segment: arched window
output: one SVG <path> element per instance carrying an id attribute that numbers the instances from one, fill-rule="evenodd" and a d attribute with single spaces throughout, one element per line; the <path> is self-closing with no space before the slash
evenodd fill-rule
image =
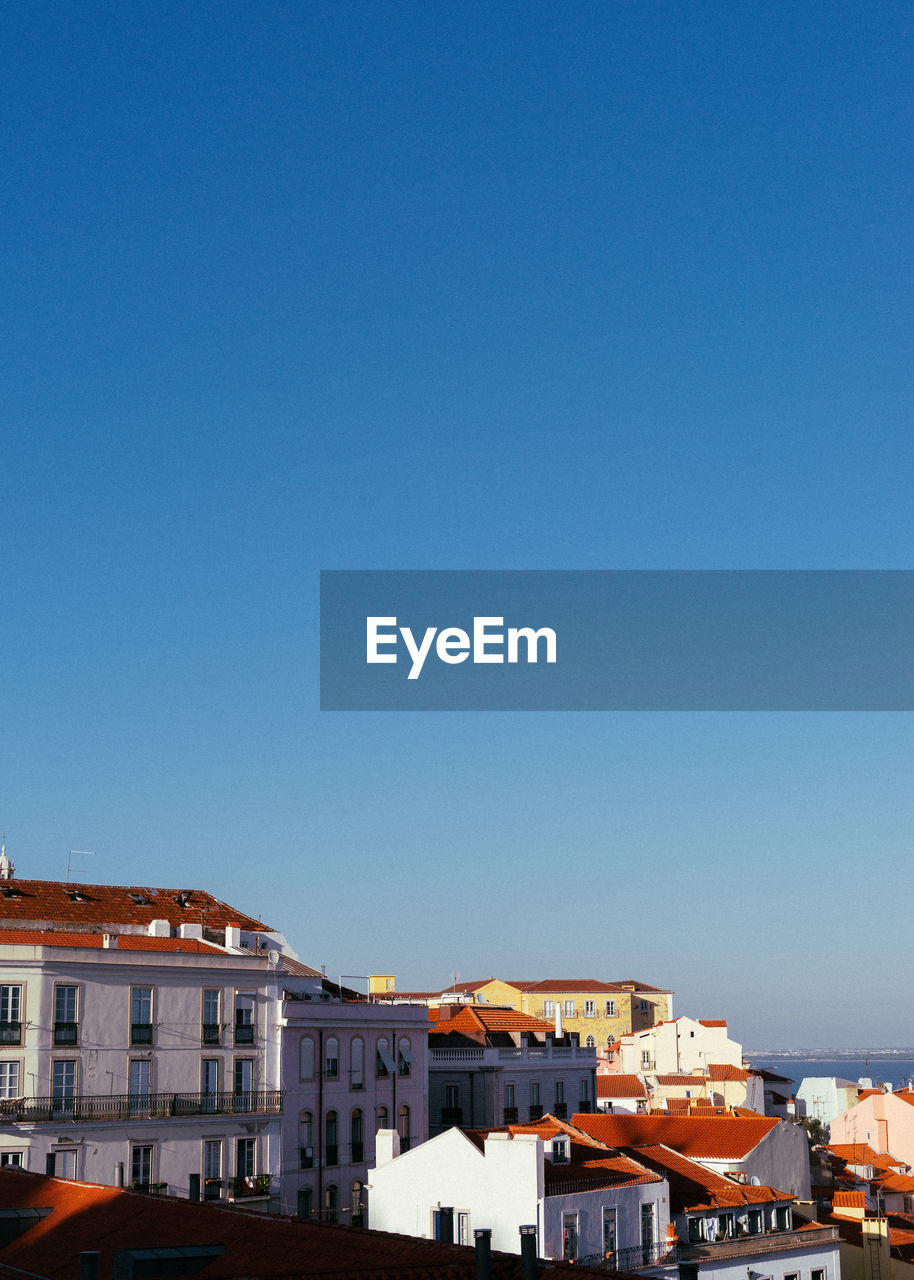
<path id="1" fill-rule="evenodd" d="M 361 1108 L 355 1108 L 351 1114 L 350 1134 L 351 1148 L 351 1163 L 361 1163 L 364 1157 L 363 1130 L 363 1114 Z"/>
<path id="2" fill-rule="evenodd" d="M 586 1038 L 585 1047 L 590 1048 L 596 1048 L 594 1035 L 588 1035 Z"/>
<path id="3" fill-rule="evenodd" d="M 314 1039 L 310 1036 L 304 1036 L 301 1041 L 300 1046 L 300 1078 L 304 1080 L 313 1078 L 314 1072 Z"/>
<path id="4" fill-rule="evenodd" d="M 325 1191 L 324 1217 L 326 1221 L 334 1223 L 338 1221 L 338 1194 L 336 1185 L 330 1184 Z"/>
<path id="5" fill-rule="evenodd" d="M 335 1037 L 329 1037 L 326 1042 L 325 1049 L 325 1076 L 328 1078 L 337 1078 L 339 1075 L 339 1040 Z"/>
<path id="6" fill-rule="evenodd" d="M 401 1037 L 398 1044 L 398 1068 L 400 1076 L 409 1076 L 413 1062 L 410 1047 L 410 1040 L 406 1037 Z"/>
<path id="7" fill-rule="evenodd" d="M 410 1110 L 408 1105 L 404 1104 L 399 1108 L 398 1129 L 400 1140 L 400 1149 L 402 1153 L 410 1149 Z"/>
<path id="8" fill-rule="evenodd" d="M 313 1153 L 313 1117 L 310 1111 L 301 1112 L 300 1121 L 300 1165 L 302 1169 L 312 1168 L 314 1164 Z"/>
<path id="9" fill-rule="evenodd" d="M 386 1106 L 378 1106 L 376 1109 L 376 1130 L 384 1129 L 388 1129 L 388 1110 Z"/>
<path id="10" fill-rule="evenodd" d="M 326 1113 L 325 1120 L 325 1157 L 327 1165 L 336 1165 L 338 1161 L 338 1124 L 337 1113 L 334 1109 Z"/>
<path id="11" fill-rule="evenodd" d="M 364 1043 L 361 1037 L 354 1037 L 351 1042 L 350 1049 L 350 1088 L 355 1089 L 362 1089 L 364 1082 Z"/>
<path id="12" fill-rule="evenodd" d="M 364 1212 L 363 1201 L 363 1184 L 359 1179 L 352 1182 L 350 1197 L 350 1217 L 351 1225 L 355 1227 L 362 1227 L 364 1219 L 363 1216 Z"/>
<path id="13" fill-rule="evenodd" d="M 606 1043 L 608 1047 L 612 1047 L 616 1042 L 616 1038 L 613 1034 L 608 1034 L 606 1039 Z"/>
<path id="14" fill-rule="evenodd" d="M 386 1037 L 380 1037 L 377 1044 L 376 1073 L 378 1077 L 385 1077 L 394 1071 L 394 1064 L 390 1052 L 389 1042 Z"/>

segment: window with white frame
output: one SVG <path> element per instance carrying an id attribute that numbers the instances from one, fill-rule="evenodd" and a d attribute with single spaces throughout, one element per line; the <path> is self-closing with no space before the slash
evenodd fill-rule
<path id="1" fill-rule="evenodd" d="M 131 1045 L 146 1044 L 151 1044 L 153 1040 L 153 1020 L 152 1015 L 153 993 L 151 987 L 131 987 L 131 1030 L 130 1041 Z"/>
<path id="2" fill-rule="evenodd" d="M 543 1013 L 544 1018 L 551 1019 L 555 1016 L 555 1000 L 544 1000 Z"/>
<path id="3" fill-rule="evenodd" d="M 254 1043 L 254 1011 L 255 993 L 246 991 L 236 991 L 235 999 L 234 1044 L 239 1045 L 249 1045 Z"/>
<path id="4" fill-rule="evenodd" d="M 131 1181 L 134 1186 L 147 1186 L 153 1181 L 153 1165 L 154 1149 L 151 1144 L 134 1145 L 131 1150 Z"/>
<path id="5" fill-rule="evenodd" d="M 596 1044 L 595 1037 L 591 1034 L 586 1037 L 585 1047 L 590 1048 L 595 1048 Z"/>
<path id="6" fill-rule="evenodd" d="M 650 1052 L 649 1050 L 642 1050 L 641 1055 L 641 1065 L 644 1070 L 650 1068 L 651 1063 Z"/>
<path id="7" fill-rule="evenodd" d="M 564 1016 L 567 1017 L 572 1018 L 576 1016 L 576 1007 L 574 999 L 566 999 L 564 1002 Z"/>
<path id="8" fill-rule="evenodd" d="M 22 986 L 18 985 L 0 985 L 0 1043 L 11 1044 L 21 1044 L 22 992 Z"/>
<path id="9" fill-rule="evenodd" d="M 128 1073 L 128 1092 L 130 1099 L 130 1106 L 132 1111 L 147 1109 L 151 1090 L 151 1063 L 149 1058 L 143 1059 L 134 1059 L 129 1062 Z"/>
<path id="10" fill-rule="evenodd" d="M 254 1176 L 256 1161 L 256 1139 L 252 1137 L 244 1137 L 236 1139 L 236 1176 L 240 1178 Z"/>
<path id="11" fill-rule="evenodd" d="M 0 1151 L 0 1167 L 23 1167 L 23 1154 L 22 1150 L 15 1150 L 11 1151 Z"/>
<path id="12" fill-rule="evenodd" d="M 775 1209 L 775 1228 L 778 1230 L 787 1230 L 790 1226 L 791 1217 L 789 1207 L 785 1206 L 780 1206 Z"/>
<path id="13" fill-rule="evenodd" d="M 5 1099 L 16 1098 L 20 1096 L 20 1078 L 21 1064 L 17 1061 L 0 1061 L 0 1098 Z"/>
<path id="14" fill-rule="evenodd" d="M 221 1023 L 220 1004 L 221 993 L 219 989 L 204 989 L 202 995 L 202 1044 L 221 1044 Z"/>
<path id="15" fill-rule="evenodd" d="M 609 999 L 605 1001 L 605 1016 L 610 1017 L 616 1017 L 616 1001 L 613 999 Z"/>
<path id="16" fill-rule="evenodd" d="M 54 1176 L 64 1179 L 75 1180 L 77 1176 L 77 1164 L 78 1152 L 76 1147 L 61 1147 L 54 1150 L 55 1163 Z"/>
<path id="17" fill-rule="evenodd" d="M 55 1110 L 59 1110 L 71 1104 L 76 1094 L 76 1062 L 72 1060 L 60 1060 L 52 1063 L 52 1094 Z"/>
<path id="18" fill-rule="evenodd" d="M 596 1017 L 596 1001 L 592 999 L 587 999 L 584 1004 L 584 1017 Z"/>
<path id="19" fill-rule="evenodd" d="M 616 1250 L 617 1214 L 616 1208 L 604 1206 L 602 1212 L 602 1233 L 604 1257 L 614 1254 Z"/>
<path id="20" fill-rule="evenodd" d="M 74 985 L 57 984 L 55 988 L 55 1007 L 53 1036 L 55 1045 L 76 1045 L 78 1031 L 77 1010 L 78 987 Z"/>

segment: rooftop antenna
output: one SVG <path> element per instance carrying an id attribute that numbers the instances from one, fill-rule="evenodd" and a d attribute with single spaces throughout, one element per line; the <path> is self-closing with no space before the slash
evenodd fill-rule
<path id="1" fill-rule="evenodd" d="M 88 869 L 75 869 L 71 871 L 71 861 L 73 856 L 96 856 L 95 851 L 74 850 L 70 849 L 68 853 L 66 883 L 70 883 L 72 874 L 79 875 L 86 874 Z"/>

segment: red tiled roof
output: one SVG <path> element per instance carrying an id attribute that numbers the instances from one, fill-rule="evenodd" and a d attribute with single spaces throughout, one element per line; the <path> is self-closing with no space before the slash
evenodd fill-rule
<path id="1" fill-rule="evenodd" d="M 453 1033 L 467 1035 L 525 1031 L 540 1035 L 554 1031 L 554 1024 L 516 1010 L 487 1006 L 460 1006 L 459 1011 L 448 1018 L 442 1017 L 440 1011 L 434 1034 L 438 1036 Z"/>
<path id="2" fill-rule="evenodd" d="M 608 1115 L 604 1113 L 575 1114 L 572 1120 L 574 1125 L 609 1145 L 630 1147 L 647 1144 L 662 1143 L 689 1157 L 724 1158 L 740 1158 L 755 1148 L 781 1121 L 775 1117 L 698 1116 L 630 1115 Z"/>
<path id="3" fill-rule="evenodd" d="M 881 1190 L 897 1193 L 910 1194 L 914 1193 L 914 1176 L 893 1172 L 884 1177 L 881 1182 Z"/>
<path id="4" fill-rule="evenodd" d="M 49 1208 L 53 1211 L 0 1250 L 0 1263 L 54 1280 L 79 1280 L 81 1250 L 99 1250 L 99 1275 L 112 1275 L 114 1253 L 127 1248 L 153 1248 L 172 1241 L 185 1245 L 224 1244 L 225 1252 L 195 1273 L 203 1280 L 233 1280 L 241 1276 L 256 1276 L 261 1280 L 323 1280 L 362 1277 L 373 1280 L 473 1280 L 474 1249 L 387 1233 L 250 1213 L 218 1205 L 144 1195 L 140 1193 L 54 1178 L 4 1167 L 0 1171 L 0 1203 L 6 1209 Z M 520 1280 L 520 1258 L 492 1251 L 492 1280 Z M 599 1273 L 565 1264 L 541 1263 L 542 1275 L 569 1277 Z"/>
<path id="5" fill-rule="evenodd" d="M 727 1028 L 727 1021 L 724 1019 L 699 1019 L 699 1024 L 708 1028 Z"/>
<path id="6" fill-rule="evenodd" d="M 71 947 L 89 949 L 103 949 L 102 933 L 70 932 L 55 930 L 38 930 L 0 929 L 0 946 L 28 945 L 51 947 Z M 225 955 L 225 950 L 201 940 L 186 938 L 156 937 L 145 935 L 122 935 L 116 935 L 116 950 L 218 954 Z"/>
<path id="7" fill-rule="evenodd" d="M 867 1142 L 850 1144 L 829 1144 L 823 1148 L 847 1164 L 856 1165 L 872 1165 L 876 1167 L 889 1168 L 892 1164 L 902 1165 L 903 1161 L 896 1160 L 890 1155 L 877 1153 Z"/>
<path id="8" fill-rule="evenodd" d="M 749 1072 L 742 1068 L 729 1064 L 709 1064 L 707 1068 L 709 1078 L 713 1081 L 728 1081 L 745 1083 L 748 1078 Z"/>
<path id="9" fill-rule="evenodd" d="M 856 1190 L 852 1191 L 835 1191 L 832 1197 L 832 1201 L 833 1209 L 844 1208 L 854 1208 L 865 1209 L 865 1196 L 863 1190 Z"/>
<path id="10" fill-rule="evenodd" d="M 597 1091 L 597 1098 L 623 1098 L 627 1097 L 640 1098 L 646 1097 L 646 1089 L 643 1081 L 636 1074 L 626 1074 L 598 1073 L 596 1077 Z"/>
<path id="11" fill-rule="evenodd" d="M 187 890 L 130 886 L 93 885 L 50 881 L 34 881 L 14 879 L 0 884 L 0 928 L 5 921 L 65 923 L 88 925 L 128 925 L 146 927 L 153 919 L 166 919 L 174 926 L 188 921 L 216 928 L 234 924 L 247 931 L 265 931 L 271 928 L 200 889 Z"/>
<path id="12" fill-rule="evenodd" d="M 667 1177 L 675 1207 L 682 1212 L 793 1200 L 792 1194 L 764 1186 L 754 1186 L 734 1183 L 731 1179 L 710 1170 L 663 1144 L 642 1145 L 622 1148 L 633 1159 Z"/>
<path id="13" fill-rule="evenodd" d="M 667 1075 L 658 1075 L 656 1078 L 658 1084 L 670 1087 L 677 1086 L 698 1085 L 703 1086 L 707 1083 L 705 1077 L 701 1075 L 681 1074 L 671 1074 Z"/>

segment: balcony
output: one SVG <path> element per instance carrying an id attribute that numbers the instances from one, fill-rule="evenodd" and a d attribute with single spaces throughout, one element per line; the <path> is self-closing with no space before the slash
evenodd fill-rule
<path id="1" fill-rule="evenodd" d="M 167 1194 L 167 1183 L 135 1180 L 131 1184 L 130 1189 L 136 1191 L 155 1196 L 163 1196 Z"/>
<path id="2" fill-rule="evenodd" d="M 75 1022 L 55 1022 L 53 1030 L 53 1042 L 55 1046 L 75 1046 L 78 1042 L 78 1024 Z"/>
<path id="3" fill-rule="evenodd" d="M 314 1165 L 313 1147 L 300 1147 L 300 1169 L 312 1169 Z"/>
<path id="4" fill-rule="evenodd" d="M 219 1045 L 221 1042 L 221 1025 L 218 1023 L 202 1023 L 202 1035 L 201 1037 L 203 1045 Z"/>
<path id="5" fill-rule="evenodd" d="M 540 1120 L 543 1115 L 543 1106 L 540 1104 L 532 1104 L 529 1108 L 529 1120 L 532 1122 Z"/>
<path id="6" fill-rule="evenodd" d="M 254 1045 L 254 1028 L 252 1024 L 236 1023 L 234 1029 L 234 1042 L 236 1046 L 241 1045 Z"/>
<path id="7" fill-rule="evenodd" d="M 462 1107 L 443 1107 L 441 1111 L 441 1123 L 444 1125 L 458 1125 L 462 1124 L 463 1118 L 463 1112 Z"/>
<path id="8" fill-rule="evenodd" d="M 131 1023 L 131 1045 L 151 1045 L 153 1042 L 153 1024 L 149 1023 Z"/>
<path id="9" fill-rule="evenodd" d="M 67 1098 L 33 1097 L 0 1100 L 0 1123 L 27 1123 L 58 1122 L 64 1119 L 82 1121 L 122 1120 L 140 1116 L 152 1119 L 210 1114 L 229 1115 L 243 1113 L 279 1113 L 282 1109 L 283 1090 L 260 1090 L 238 1093 L 165 1093 L 77 1096 Z"/>
<path id="10" fill-rule="evenodd" d="M 203 1200 L 216 1200 L 221 1199 L 223 1184 L 221 1179 L 213 1178 L 208 1178 L 204 1180 Z"/>
<path id="11" fill-rule="evenodd" d="M 362 1164 L 364 1157 L 364 1144 L 360 1141 L 351 1143 L 351 1163 L 356 1164 Z"/>
<path id="12" fill-rule="evenodd" d="M 271 1173 L 230 1178 L 227 1182 L 228 1194 L 230 1199 L 268 1198 L 270 1194 Z"/>
<path id="13" fill-rule="evenodd" d="M 21 1044 L 21 1029 L 22 1025 L 20 1021 L 7 1021 L 5 1022 L 0 1022 L 0 1044 L 12 1044 L 17 1045 Z"/>
<path id="14" fill-rule="evenodd" d="M 728 1258 L 747 1258 L 767 1255 L 773 1253 L 813 1248 L 820 1249 L 824 1246 L 837 1246 L 839 1242 L 837 1227 L 823 1227 L 815 1231 L 774 1230 L 717 1241 L 682 1245 L 678 1248 L 680 1260 L 699 1263 Z"/>
<path id="15" fill-rule="evenodd" d="M 567 1117 L 568 1109 L 568 1104 L 562 1100 L 562 1102 L 556 1101 L 554 1105 L 553 1113 L 557 1119 L 564 1119 Z"/>
<path id="16" fill-rule="evenodd" d="M 503 1125 L 514 1124 L 518 1122 L 518 1109 L 515 1105 L 510 1107 L 506 1106 L 503 1110 Z"/>

